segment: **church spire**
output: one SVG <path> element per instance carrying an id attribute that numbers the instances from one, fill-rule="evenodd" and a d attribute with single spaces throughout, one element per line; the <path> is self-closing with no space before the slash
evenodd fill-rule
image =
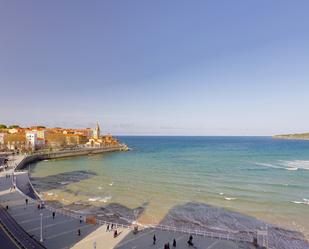
<path id="1" fill-rule="evenodd" d="M 96 127 L 94 131 L 94 137 L 95 139 L 99 139 L 100 137 L 100 127 L 98 122 L 97 121 Z"/>

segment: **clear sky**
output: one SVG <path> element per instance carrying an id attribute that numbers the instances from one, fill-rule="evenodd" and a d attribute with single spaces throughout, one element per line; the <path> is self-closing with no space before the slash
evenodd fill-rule
<path id="1" fill-rule="evenodd" d="M 116 134 L 189 135 L 270 135 L 280 133 L 309 131 L 309 0 L 303 0 L 186 0 L 163 0 L 149 1 L 141 0 L 79 1 L 75 0 L 31 1 L 1 0 L 0 8 L 0 123 L 28 125 L 41 124 L 52 126 L 62 126 L 85 127 L 93 125 L 98 119 L 104 131 Z"/>

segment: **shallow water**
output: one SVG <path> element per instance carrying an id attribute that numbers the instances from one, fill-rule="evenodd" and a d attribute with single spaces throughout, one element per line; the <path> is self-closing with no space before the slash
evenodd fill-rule
<path id="1" fill-rule="evenodd" d="M 271 223 L 302 232 L 309 239 L 309 141 L 275 140 L 269 137 L 119 137 L 134 150 L 127 152 L 120 152 L 91 156 L 39 162 L 32 170 L 33 182 L 36 188 L 46 193 L 45 197 L 51 200 L 58 200 L 67 205 L 73 202 L 82 203 L 89 203 L 95 206 L 102 206 L 117 203 L 131 209 L 142 207 L 144 211 L 140 214 L 139 221 L 143 223 L 159 223 L 174 206 L 193 202 L 197 202 L 225 208 L 258 218 Z M 77 173 L 62 174 L 75 171 L 82 172 L 89 171 L 86 177 L 79 178 Z"/>

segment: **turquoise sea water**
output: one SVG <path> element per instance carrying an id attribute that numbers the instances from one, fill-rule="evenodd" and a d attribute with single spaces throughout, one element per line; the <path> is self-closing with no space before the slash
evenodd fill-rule
<path id="1" fill-rule="evenodd" d="M 144 207 L 145 211 L 138 220 L 144 223 L 159 223 L 173 207 L 190 202 L 199 202 L 225 208 L 251 216 L 285 227 L 302 232 L 308 239 L 309 230 L 309 141 L 277 140 L 267 137 L 118 137 L 133 150 L 129 152 L 120 152 L 91 156 L 39 162 L 32 170 L 32 175 L 35 179 L 34 183 L 40 190 L 40 181 L 49 176 L 58 176 L 65 172 L 84 171 L 90 171 L 96 174 L 78 181 L 71 181 L 70 172 L 61 177 L 58 183 L 59 187 L 41 188 L 49 197 L 67 204 L 73 202 L 86 202 L 96 206 L 101 206 L 117 203 L 129 208 Z"/>

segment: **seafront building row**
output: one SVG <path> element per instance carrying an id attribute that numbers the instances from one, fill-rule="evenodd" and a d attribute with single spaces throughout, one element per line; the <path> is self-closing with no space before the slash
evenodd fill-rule
<path id="1" fill-rule="evenodd" d="M 110 146 L 115 146 L 119 145 L 119 141 L 112 136 L 111 134 L 101 135 L 101 131 L 99 123 L 97 123 L 95 129 L 87 128 L 83 129 L 63 128 L 58 127 L 54 128 L 50 128 L 43 126 L 35 126 L 23 128 L 18 126 L 13 126 L 9 128 L 4 127 L 0 128 L 0 151 L 16 151 L 23 152 L 47 149 L 51 150 L 56 149 L 78 147 L 87 147 L 98 148 Z"/>

